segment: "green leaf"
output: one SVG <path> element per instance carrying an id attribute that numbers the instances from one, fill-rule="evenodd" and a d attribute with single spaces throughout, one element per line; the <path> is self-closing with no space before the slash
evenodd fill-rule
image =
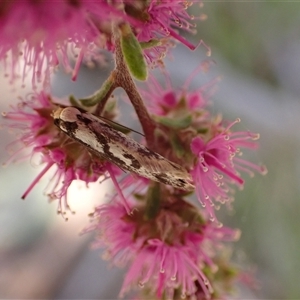
<path id="1" fill-rule="evenodd" d="M 185 149 L 182 146 L 182 144 L 177 135 L 173 135 L 170 140 L 171 142 L 172 148 L 174 149 L 175 153 L 178 158 L 182 158 L 185 153 Z"/>
<path id="2" fill-rule="evenodd" d="M 78 99 L 83 106 L 89 107 L 94 106 L 102 101 L 106 96 L 109 92 L 114 82 L 111 76 L 102 84 L 102 85 L 100 89 L 94 94 L 91 96 L 87 98 Z"/>
<path id="3" fill-rule="evenodd" d="M 125 61 L 131 74 L 137 79 L 143 81 L 147 80 L 147 66 L 144 57 L 142 48 L 140 44 L 128 24 L 122 24 L 120 28 L 122 33 L 121 38 L 121 47 Z"/>
<path id="4" fill-rule="evenodd" d="M 192 121 L 192 116 L 190 115 L 186 115 L 186 116 L 179 118 L 172 118 L 159 116 L 155 116 L 155 120 L 161 124 L 173 129 L 184 129 L 190 126 Z"/>
<path id="5" fill-rule="evenodd" d="M 81 107 L 81 106 L 77 99 L 72 95 L 70 95 L 69 98 L 70 103 L 72 106 Z"/>
<path id="6" fill-rule="evenodd" d="M 140 45 L 142 49 L 147 49 L 157 46 L 161 45 L 161 41 L 156 39 L 152 39 L 147 42 L 140 42 Z"/>

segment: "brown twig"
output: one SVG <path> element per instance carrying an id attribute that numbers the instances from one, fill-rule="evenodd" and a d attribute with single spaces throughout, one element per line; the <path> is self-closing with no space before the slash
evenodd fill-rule
<path id="1" fill-rule="evenodd" d="M 114 28 L 115 46 L 115 53 L 116 67 L 114 71 L 115 73 L 115 86 L 122 87 L 127 94 L 136 112 L 144 132 L 146 140 L 148 147 L 154 150 L 155 146 L 154 131 L 156 126 L 155 123 L 150 116 L 141 96 L 133 80 L 125 62 L 124 61 L 123 55 L 120 42 L 119 30 L 117 26 Z"/>

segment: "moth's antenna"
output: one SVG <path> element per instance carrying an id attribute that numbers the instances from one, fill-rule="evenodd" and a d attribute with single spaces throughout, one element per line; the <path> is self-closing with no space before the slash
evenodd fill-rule
<path id="1" fill-rule="evenodd" d="M 117 122 L 111 120 L 103 116 L 100 116 L 100 118 L 102 118 L 106 120 L 108 122 L 114 123 L 115 125 L 120 126 L 128 130 L 136 133 L 144 137 L 145 137 L 144 134 L 141 133 L 135 130 L 121 124 Z"/>
<path id="2" fill-rule="evenodd" d="M 144 134 L 141 133 L 135 130 L 121 124 L 117 122 L 111 120 L 103 116 L 96 116 L 96 117 L 104 119 L 109 123 L 109 122 L 114 124 L 120 127 L 122 127 L 128 130 L 136 133 L 144 137 L 145 137 Z M 75 106 L 69 106 L 62 104 L 53 102 L 53 104 L 57 105 L 58 107 L 65 108 L 70 107 L 74 107 L 81 111 L 82 112 L 88 113 L 87 112 L 87 111 L 80 107 L 73 105 Z"/>

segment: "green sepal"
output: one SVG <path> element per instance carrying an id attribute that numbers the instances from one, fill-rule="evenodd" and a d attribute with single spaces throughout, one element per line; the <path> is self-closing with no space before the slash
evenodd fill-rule
<path id="1" fill-rule="evenodd" d="M 147 42 L 140 42 L 140 45 L 142 49 L 147 49 L 161 45 L 161 41 L 156 39 L 152 39 Z"/>
<path id="2" fill-rule="evenodd" d="M 103 100 L 110 90 L 114 82 L 110 76 L 103 84 L 99 90 L 93 95 L 87 98 L 78 99 L 83 106 L 89 107 L 94 106 L 99 103 Z"/>
<path id="3" fill-rule="evenodd" d="M 138 193 L 134 193 L 133 195 L 136 201 L 137 200 L 139 202 L 145 201 L 145 195 L 143 194 Z"/>
<path id="4" fill-rule="evenodd" d="M 143 55 L 143 51 L 141 46 L 128 24 L 123 24 L 120 26 L 121 32 L 121 47 L 125 62 L 131 74 L 137 79 L 143 81 L 147 80 L 147 66 Z"/>
<path id="5" fill-rule="evenodd" d="M 116 109 L 117 103 L 115 99 L 114 98 L 110 98 L 109 101 L 106 102 L 104 111 L 109 114 L 112 113 L 114 113 L 115 109 Z"/>
<path id="6" fill-rule="evenodd" d="M 190 126 L 192 122 L 192 116 L 190 115 L 186 115 L 186 116 L 179 118 L 172 118 L 160 116 L 155 116 L 155 120 L 161 124 L 167 127 L 174 129 L 181 130 L 179 129 L 184 129 Z"/>
<path id="7" fill-rule="evenodd" d="M 180 193 L 179 193 L 181 197 L 188 197 L 193 195 L 195 191 L 194 190 L 188 191 L 186 191 L 180 190 Z"/>
<path id="8" fill-rule="evenodd" d="M 78 100 L 73 96 L 75 95 L 71 95 L 70 94 L 69 99 L 71 106 L 80 107 L 81 107 L 81 105 Z"/>
<path id="9" fill-rule="evenodd" d="M 169 139 L 169 135 L 160 128 L 158 127 L 156 127 L 154 131 L 154 135 L 156 139 L 156 141 L 159 141 L 161 139 L 168 141 Z"/>
<path id="10" fill-rule="evenodd" d="M 147 192 L 146 199 L 145 218 L 148 220 L 154 219 L 156 217 L 160 210 L 161 199 L 160 184 L 155 182 L 153 182 L 150 186 Z"/>
<path id="11" fill-rule="evenodd" d="M 186 151 L 185 150 L 182 146 L 182 144 L 177 135 L 173 135 L 170 140 L 172 147 L 172 148 L 175 152 L 175 153 L 178 158 L 182 158 Z"/>
<path id="12" fill-rule="evenodd" d="M 200 134 L 207 134 L 208 132 L 208 128 L 199 128 L 198 130 L 197 128 L 197 133 Z"/>

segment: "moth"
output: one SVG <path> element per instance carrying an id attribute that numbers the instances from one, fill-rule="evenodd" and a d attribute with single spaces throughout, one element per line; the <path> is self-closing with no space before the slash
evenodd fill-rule
<path id="1" fill-rule="evenodd" d="M 95 115 L 87 112 L 80 108 L 70 106 L 68 107 L 60 107 L 53 113 L 54 123 L 57 127 L 72 139 L 82 144 L 94 153 L 123 169 L 154 181 L 160 182 L 174 187 L 180 189 L 189 191 L 195 188 L 191 176 L 186 169 L 144 146 L 134 140 L 121 132 L 115 129 Z"/>

